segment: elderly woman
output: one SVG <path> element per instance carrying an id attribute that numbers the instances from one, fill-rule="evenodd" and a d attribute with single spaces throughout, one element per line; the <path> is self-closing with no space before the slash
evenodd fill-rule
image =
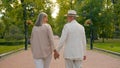
<path id="1" fill-rule="evenodd" d="M 51 61 L 52 55 L 52 51 L 54 51 L 54 42 L 53 33 L 51 27 L 47 22 L 48 21 L 47 16 L 47 14 L 43 12 L 39 14 L 36 22 L 32 30 L 31 39 L 31 47 L 34 60 L 35 60 L 36 68 L 49 68 L 49 65 Z"/>

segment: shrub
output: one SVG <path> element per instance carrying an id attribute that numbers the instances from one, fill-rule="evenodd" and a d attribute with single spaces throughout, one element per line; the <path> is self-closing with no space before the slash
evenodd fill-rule
<path id="1" fill-rule="evenodd" d="M 16 26 L 15 25 L 11 25 L 8 32 L 6 34 L 5 38 L 7 41 L 14 40 L 20 40 L 24 39 L 24 35 L 20 29 Z"/>

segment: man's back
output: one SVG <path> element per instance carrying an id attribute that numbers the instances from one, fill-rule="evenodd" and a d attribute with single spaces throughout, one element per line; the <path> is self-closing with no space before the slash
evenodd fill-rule
<path id="1" fill-rule="evenodd" d="M 70 42 L 74 43 L 74 45 L 77 41 L 78 42 L 82 41 L 83 36 L 82 36 L 84 32 L 84 27 L 78 23 L 76 22 L 78 21 L 73 20 L 75 21 L 73 21 L 67 25 L 68 27 L 68 34 L 67 41 Z"/>
<path id="2" fill-rule="evenodd" d="M 64 49 L 64 55 L 66 66 L 66 68 L 81 68 L 81 65 L 82 61 L 80 60 L 85 60 L 86 58 L 85 54 L 86 46 L 86 40 L 84 27 L 78 23 L 75 19 L 77 16 L 78 18 L 78 16 L 75 10 L 69 10 L 67 14 L 64 16 L 67 16 L 67 22 L 70 22 L 66 24 L 65 25 L 62 31 L 62 36 L 61 34 L 60 40 L 58 46 L 55 51 L 54 50 L 55 56 L 53 57 L 57 58 L 55 57 L 59 58 L 59 56 L 57 52 L 58 52 L 63 48 L 61 47 L 65 46 Z"/>
<path id="3" fill-rule="evenodd" d="M 78 21 L 73 20 L 72 22 L 65 25 L 65 27 L 67 34 L 65 45 L 65 49 L 63 50 L 65 50 L 64 55 L 65 58 L 76 59 L 81 59 L 84 57 L 82 57 L 84 53 L 84 47 L 86 43 L 85 40 L 86 42 L 85 37 L 84 27 L 78 23 L 76 22 Z"/>

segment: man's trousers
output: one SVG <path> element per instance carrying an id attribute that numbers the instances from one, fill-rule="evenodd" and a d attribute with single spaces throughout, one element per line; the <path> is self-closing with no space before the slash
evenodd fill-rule
<path id="1" fill-rule="evenodd" d="M 81 60 L 77 60 L 65 59 L 65 62 L 66 68 L 82 68 L 81 63 L 83 62 Z"/>

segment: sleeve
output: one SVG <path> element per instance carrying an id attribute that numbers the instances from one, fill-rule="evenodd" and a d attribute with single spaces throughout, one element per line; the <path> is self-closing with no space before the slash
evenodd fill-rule
<path id="1" fill-rule="evenodd" d="M 58 47 L 55 49 L 59 52 L 61 50 L 67 38 L 68 34 L 68 30 L 67 25 L 65 25 L 62 31 L 61 37 L 59 43 L 58 42 Z"/>
<path id="2" fill-rule="evenodd" d="M 54 42 L 54 38 L 52 29 L 50 25 L 48 25 L 48 35 L 50 43 L 52 50 L 53 52 L 55 48 Z"/>
<path id="3" fill-rule="evenodd" d="M 82 39 L 84 51 L 83 50 L 84 53 L 84 57 L 86 54 L 86 41 L 85 30 L 83 26 L 83 39 Z"/>

